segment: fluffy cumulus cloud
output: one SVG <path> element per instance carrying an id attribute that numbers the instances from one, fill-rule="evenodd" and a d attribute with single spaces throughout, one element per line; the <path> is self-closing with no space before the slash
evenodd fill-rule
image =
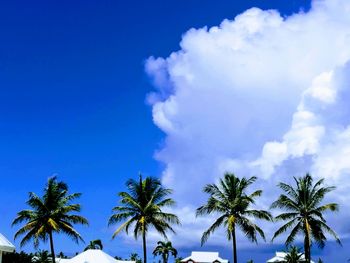
<path id="1" fill-rule="evenodd" d="M 198 221 L 192 211 L 206 199 L 201 190 L 204 184 L 215 181 L 226 171 L 231 171 L 240 176 L 259 176 L 258 186 L 266 191 L 258 206 L 267 207 L 278 192 L 275 187 L 278 181 L 290 181 L 291 176 L 301 175 L 308 171 L 319 177 L 325 177 L 329 183 L 340 185 L 333 197 L 344 207 L 340 215 L 345 220 L 345 207 L 350 208 L 346 190 L 350 183 L 350 64 L 350 2 L 345 0 L 314 1 L 312 9 L 306 13 L 301 12 L 284 18 L 275 10 L 250 9 L 231 20 L 224 20 L 218 27 L 193 29 L 185 33 L 180 44 L 181 49 L 164 58 L 149 57 L 146 68 L 157 89 L 147 97 L 152 106 L 154 123 L 165 133 L 165 139 L 161 149 L 156 154 L 156 158 L 166 165 L 162 177 L 165 185 L 175 189 L 175 197 L 178 201 L 178 212 L 183 220 L 183 226 L 176 240 L 182 246 L 199 239 L 201 231 L 210 224 L 210 220 Z M 220 243 L 220 237 L 212 240 L 212 244 Z M 347 234 L 345 229 L 339 229 L 342 234 Z"/>

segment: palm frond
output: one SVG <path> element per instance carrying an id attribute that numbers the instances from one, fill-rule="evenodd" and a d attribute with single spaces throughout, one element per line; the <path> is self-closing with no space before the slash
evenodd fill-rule
<path id="1" fill-rule="evenodd" d="M 208 239 L 211 234 L 218 228 L 222 225 L 224 221 L 227 217 L 227 215 L 223 215 L 216 219 L 216 220 L 203 234 L 201 240 L 201 245 L 203 245 Z"/>

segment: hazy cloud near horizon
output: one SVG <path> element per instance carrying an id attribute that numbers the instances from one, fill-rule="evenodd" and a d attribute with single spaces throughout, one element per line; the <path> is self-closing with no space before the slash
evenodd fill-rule
<path id="1" fill-rule="evenodd" d="M 216 181 L 226 171 L 234 172 L 239 176 L 256 176 L 260 179 L 256 186 L 264 189 L 265 195 L 257 205 L 266 209 L 278 193 L 275 186 L 280 181 L 290 181 L 292 176 L 299 176 L 309 171 L 316 176 L 327 178 L 327 182 L 339 186 L 332 198 L 340 203 L 342 210 L 337 218 L 339 222 L 347 222 L 346 210 L 350 207 L 348 189 L 350 185 L 350 105 L 350 65 L 350 2 L 346 0 L 313 1 L 313 8 L 307 13 L 302 12 L 288 17 L 282 17 L 277 11 L 252 8 L 239 15 L 233 20 L 224 20 L 218 27 L 191 29 L 182 36 L 181 49 L 166 58 L 148 58 L 145 70 L 153 80 L 156 90 L 147 97 L 152 106 L 154 123 L 166 134 L 162 148 L 157 151 L 155 158 L 166 165 L 162 177 L 165 185 L 174 189 L 178 206 L 176 210 L 184 223 L 175 240 L 179 247 L 194 243 L 199 244 L 200 235 L 210 223 L 210 218 L 195 219 L 193 210 L 205 200 L 205 195 L 200 192 L 204 184 Z M 226 237 L 218 235 L 208 243 L 216 245 L 224 244 Z M 344 237 L 348 233 L 338 223 L 335 227 Z M 263 223 L 269 235 L 275 226 Z M 240 246 L 247 244 L 241 236 Z"/>

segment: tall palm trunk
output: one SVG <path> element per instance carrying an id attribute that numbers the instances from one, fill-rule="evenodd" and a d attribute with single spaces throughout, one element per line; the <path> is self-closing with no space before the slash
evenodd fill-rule
<path id="1" fill-rule="evenodd" d="M 146 249 L 147 251 L 146 246 L 146 234 L 144 229 L 142 233 L 143 245 L 143 255 L 144 259 L 143 263 L 147 263 L 147 253 Z"/>
<path id="2" fill-rule="evenodd" d="M 236 240 L 235 225 L 233 227 L 232 233 L 230 234 L 232 234 L 233 250 L 233 263 L 238 263 L 237 260 L 237 249 Z"/>
<path id="3" fill-rule="evenodd" d="M 52 262 L 55 263 L 56 263 L 55 260 L 55 254 L 54 250 L 53 237 L 52 231 L 51 230 L 49 234 L 50 244 L 51 252 Z"/>
<path id="4" fill-rule="evenodd" d="M 306 263 L 310 263 L 311 261 L 310 240 L 309 235 L 307 232 L 304 239 L 304 248 Z"/>
<path id="5" fill-rule="evenodd" d="M 167 256 L 164 252 L 163 257 L 163 263 L 167 263 L 168 262 L 167 257 Z"/>

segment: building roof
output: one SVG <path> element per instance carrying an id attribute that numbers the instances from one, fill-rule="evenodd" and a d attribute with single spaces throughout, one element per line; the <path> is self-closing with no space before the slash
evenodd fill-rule
<path id="1" fill-rule="evenodd" d="M 267 261 L 267 263 L 281 263 L 285 262 L 285 258 L 287 254 L 288 253 L 282 252 L 276 252 L 275 257 L 272 258 Z M 305 257 L 303 254 L 301 257 L 301 262 L 305 262 Z M 314 263 L 312 260 L 311 263 Z"/>
<path id="2" fill-rule="evenodd" d="M 66 262 L 69 263 L 118 263 L 118 261 L 111 256 L 107 254 L 101 250 L 93 249 L 89 249 L 79 254 Z"/>
<path id="3" fill-rule="evenodd" d="M 190 254 L 192 255 L 181 260 L 181 262 L 187 262 L 191 260 L 192 261 L 198 263 L 210 263 L 217 262 L 224 263 L 228 263 L 228 261 L 227 259 L 223 259 L 220 257 L 218 252 L 201 252 L 195 251 Z"/>
<path id="4" fill-rule="evenodd" d="M 57 258 L 55 259 L 56 263 L 69 263 L 69 261 L 70 259 L 61 258 Z"/>
<path id="5" fill-rule="evenodd" d="M 136 261 L 126 260 L 117 260 L 118 263 L 136 263 Z"/>
<path id="6" fill-rule="evenodd" d="M 66 258 L 55 258 L 55 262 L 58 263 L 68 263 L 70 259 Z M 38 256 L 33 256 L 32 258 L 32 262 L 35 262 L 39 260 Z M 48 257 L 48 258 L 51 262 L 52 257 L 50 257 L 52 256 Z"/>
<path id="7" fill-rule="evenodd" d="M 0 251 L 5 252 L 14 252 L 15 248 L 15 246 L 9 241 L 0 233 Z"/>
<path id="8" fill-rule="evenodd" d="M 84 251 L 84 252 L 70 259 L 66 258 L 57 258 L 55 259 L 56 263 L 73 263 L 71 262 L 78 263 L 78 262 L 85 263 L 101 263 L 99 262 L 106 263 L 110 262 L 113 263 L 136 263 L 136 261 L 121 260 L 117 260 L 107 254 L 101 250 L 95 250 L 91 249 L 91 250 Z M 37 256 L 33 256 L 33 260 L 37 259 Z"/>

